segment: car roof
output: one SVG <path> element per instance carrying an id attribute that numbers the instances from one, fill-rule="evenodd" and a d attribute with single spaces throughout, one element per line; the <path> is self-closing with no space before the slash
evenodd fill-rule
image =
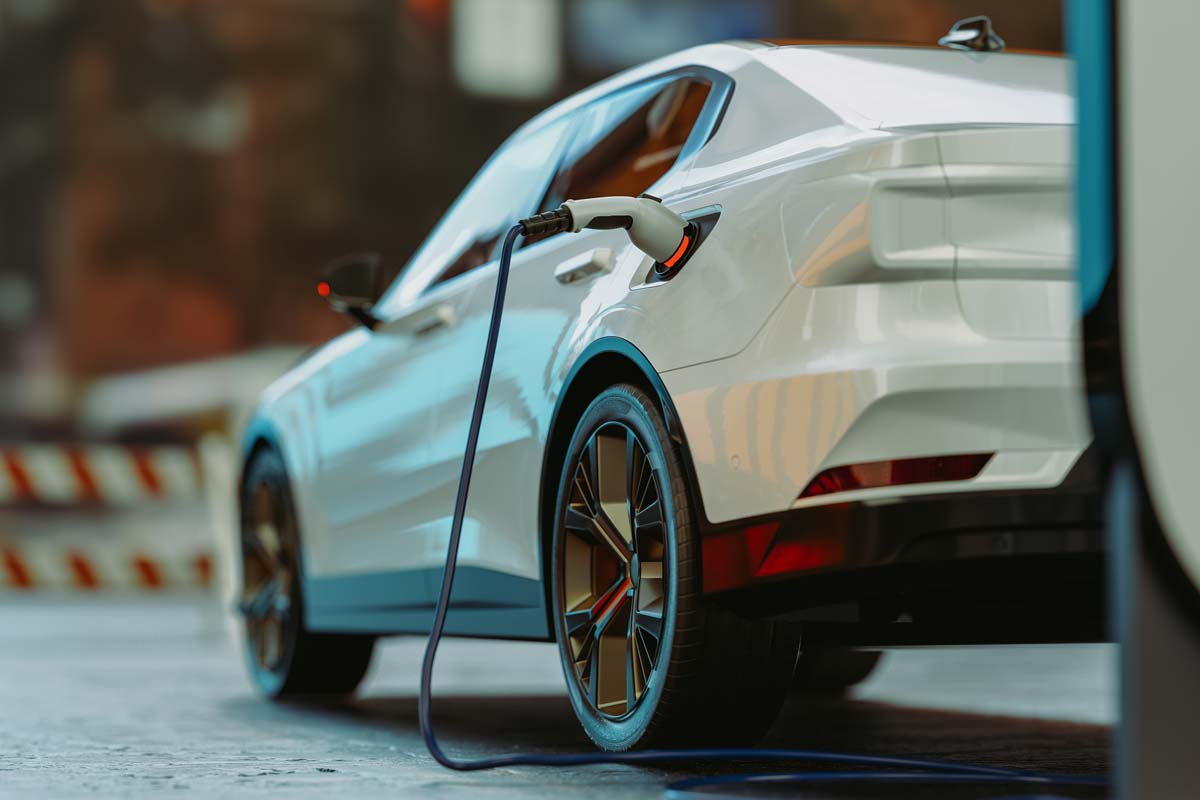
<path id="1" fill-rule="evenodd" d="M 775 46 L 757 52 L 759 61 L 843 117 L 868 127 L 942 127 L 980 125 L 1072 124 L 1074 118 L 1071 61 L 1057 56 L 1006 52 L 994 53 L 967 52 L 933 47 L 842 45 L 817 46 Z"/>
<path id="2" fill-rule="evenodd" d="M 1053 54 L 963 52 L 933 46 L 830 43 L 797 43 L 781 40 L 733 40 L 686 49 L 617 73 L 557 103 L 522 126 L 519 132 L 530 132 L 622 87 L 685 67 L 708 67 L 731 75 L 750 62 L 757 61 L 852 124 L 867 128 L 938 127 L 975 125 L 1072 124 L 1071 61 Z"/>

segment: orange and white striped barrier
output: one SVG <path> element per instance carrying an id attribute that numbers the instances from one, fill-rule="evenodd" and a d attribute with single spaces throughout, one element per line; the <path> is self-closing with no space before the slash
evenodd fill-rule
<path id="1" fill-rule="evenodd" d="M 0 443 L 0 505 L 35 505 L 58 506 L 92 505 L 130 507 L 163 500 L 195 500 L 202 496 L 203 479 L 198 458 L 192 448 L 180 446 L 158 446 L 142 447 L 107 444 L 88 444 Z"/>
<path id="2" fill-rule="evenodd" d="M 8 541 L 0 545 L 0 589 L 17 590 L 99 590 L 122 589 L 157 590 L 180 589 L 207 589 L 213 584 L 213 559 L 211 554 L 202 552 L 175 558 L 136 552 L 120 553 L 107 550 L 97 551 L 75 546 L 21 545 Z"/>
<path id="3" fill-rule="evenodd" d="M 104 443 L 50 443 L 0 442 L 0 590 L 155 590 L 211 588 L 214 584 L 215 549 L 208 486 L 197 447 L 190 446 L 132 446 Z"/>

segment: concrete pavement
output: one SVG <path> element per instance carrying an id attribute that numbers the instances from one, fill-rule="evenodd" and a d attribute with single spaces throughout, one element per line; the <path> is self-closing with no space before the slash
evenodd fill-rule
<path id="1" fill-rule="evenodd" d="M 701 765 L 694 770 L 601 766 L 560 770 L 523 768 L 465 775 L 444 771 L 427 756 L 417 731 L 415 690 L 422 640 L 394 639 L 381 648 L 361 697 L 351 703 L 320 708 L 271 704 L 252 695 L 221 610 L 208 597 L 125 598 L 8 598 L 0 607 L 0 797 L 88 797 L 170 795 L 184 797 L 496 797 L 661 797 L 667 780 L 695 771 L 731 770 Z M 1110 725 L 1115 720 L 1115 650 L 1100 646 L 916 649 L 889 653 L 879 671 L 848 700 L 792 700 L 770 736 L 767 744 L 905 755 L 1074 772 L 1099 772 L 1107 769 Z M 436 708 L 439 732 L 452 752 L 474 755 L 537 749 L 565 752 L 589 748 L 565 700 L 557 659 L 550 645 L 451 640 L 440 653 Z M 815 798 L 887 797 L 980 798 L 1021 796 L 1015 788 L 790 788 L 785 795 Z M 1103 796 L 1092 791 L 1061 796 Z"/>

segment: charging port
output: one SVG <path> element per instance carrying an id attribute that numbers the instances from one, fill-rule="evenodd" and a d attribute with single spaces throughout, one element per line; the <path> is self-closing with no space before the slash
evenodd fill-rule
<path id="1" fill-rule="evenodd" d="M 644 279 L 643 284 L 650 285 L 671 280 L 680 272 L 715 226 L 721 214 L 721 207 L 717 205 L 709 205 L 680 215 L 689 223 L 679 250 L 664 262 L 654 262 Z"/>

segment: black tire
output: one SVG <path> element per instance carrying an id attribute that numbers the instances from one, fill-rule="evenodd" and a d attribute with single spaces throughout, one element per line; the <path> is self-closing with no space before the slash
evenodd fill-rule
<path id="1" fill-rule="evenodd" d="M 306 631 L 298 528 L 288 480 L 281 458 L 269 448 L 257 451 L 247 465 L 241 489 L 241 596 L 238 604 L 243 617 L 244 653 L 251 680 L 263 695 L 280 700 L 302 697 L 325 698 L 350 694 L 358 687 L 370 664 L 375 637 L 361 635 L 317 634 Z"/>
<path id="2" fill-rule="evenodd" d="M 830 647 L 803 650 L 797 663 L 791 691 L 801 694 L 813 694 L 834 695 L 843 694 L 850 688 L 866 679 L 874 670 L 883 655 L 880 651 L 857 650 Z"/>
<path id="3" fill-rule="evenodd" d="M 658 406 L 642 388 L 622 383 L 599 394 L 583 414 L 569 444 L 559 480 L 551 556 L 551 600 L 560 655 L 573 708 L 589 737 L 603 750 L 621 751 L 633 748 L 752 744 L 762 737 L 778 714 L 792 676 L 799 644 L 795 629 L 741 617 L 702 594 L 701 546 L 678 447 L 671 441 Z M 616 493 L 624 479 L 626 490 L 624 530 L 605 513 L 622 508 Z M 648 492 L 657 492 L 658 511 L 654 513 Z M 625 656 L 623 701 L 620 661 Z M 614 533 L 627 537 L 624 552 Z M 655 612 L 661 621 L 654 638 Z M 624 467 L 616 466 L 623 451 Z"/>

